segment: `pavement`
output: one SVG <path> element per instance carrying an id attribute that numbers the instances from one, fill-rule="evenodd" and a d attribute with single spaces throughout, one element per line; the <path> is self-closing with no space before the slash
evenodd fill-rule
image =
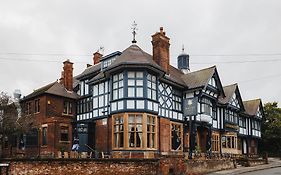
<path id="1" fill-rule="evenodd" d="M 225 174 L 232 175 L 243 174 L 251 172 L 263 170 L 268 169 L 274 168 L 281 167 L 281 162 L 280 158 L 268 158 L 269 163 L 268 164 L 260 165 L 249 167 L 238 166 L 236 169 L 226 170 L 214 172 L 207 174 L 208 175 L 218 175 Z"/>

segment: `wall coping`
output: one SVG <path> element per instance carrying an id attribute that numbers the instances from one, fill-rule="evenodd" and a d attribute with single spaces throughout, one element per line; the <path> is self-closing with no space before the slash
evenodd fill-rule
<path id="1" fill-rule="evenodd" d="M 51 162 L 82 162 L 112 162 L 116 163 L 129 162 L 141 162 L 146 163 L 155 162 L 159 162 L 160 159 L 156 158 L 151 159 L 135 158 L 128 159 L 120 158 L 112 158 L 104 159 L 98 158 L 98 159 L 80 158 L 79 159 L 75 158 L 37 158 L 33 159 L 27 158 L 2 158 L 1 157 L 0 162 L 36 162 L 36 161 L 41 162 L 46 162 L 44 161 Z"/>

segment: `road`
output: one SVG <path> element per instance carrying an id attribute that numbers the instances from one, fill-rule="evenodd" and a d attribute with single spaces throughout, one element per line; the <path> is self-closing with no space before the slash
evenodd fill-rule
<path id="1" fill-rule="evenodd" d="M 242 173 L 242 175 L 281 175 L 281 167 L 277 167 L 279 168 L 274 168 L 268 169 L 257 171 L 245 173 Z"/>

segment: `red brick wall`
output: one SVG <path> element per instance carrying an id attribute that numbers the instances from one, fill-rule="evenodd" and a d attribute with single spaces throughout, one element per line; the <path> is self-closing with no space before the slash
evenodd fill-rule
<path id="1" fill-rule="evenodd" d="M 159 148 L 160 152 L 168 153 L 170 150 L 170 120 L 165 118 L 160 117 L 159 120 Z"/>
<path id="2" fill-rule="evenodd" d="M 56 159 L 34 160 L 19 160 L 21 159 L 13 160 L 9 159 L 10 165 L 10 174 L 16 174 L 21 175 L 25 174 L 32 175 L 46 174 L 59 175 L 79 174 L 108 175 L 167 175 L 171 174 L 175 175 L 190 174 L 204 174 L 209 172 L 221 170 L 234 168 L 234 162 L 231 160 L 184 160 L 182 157 L 176 156 L 172 157 L 163 157 L 160 159 L 81 159 Z M 5 160 L 0 161 L 5 163 Z"/>
<path id="3" fill-rule="evenodd" d="M 89 175 L 87 174 L 96 175 L 137 175 L 135 174 L 142 175 L 153 175 L 157 174 L 157 170 L 158 164 L 157 160 L 110 160 L 106 159 L 100 160 L 88 160 L 84 161 L 78 160 L 60 160 L 50 159 L 52 160 L 40 161 L 17 161 L 11 162 L 10 173 L 11 174 L 26 175 L 24 174 L 33 175 L 45 174 L 60 175 L 78 174 Z"/>
<path id="4" fill-rule="evenodd" d="M 101 151 L 106 152 L 110 152 L 112 149 L 112 121 L 110 116 L 107 120 L 105 126 L 103 123 L 103 119 L 97 120 L 96 123 L 96 128 L 95 133 L 96 143 L 95 145 L 97 150 L 101 152 Z"/>
<path id="5" fill-rule="evenodd" d="M 109 136 L 108 127 L 108 123 L 106 120 L 106 124 L 103 124 L 103 119 L 101 119 L 96 121 L 96 129 L 95 133 L 96 137 L 96 149 L 101 152 L 101 151 L 106 152 L 107 152 L 108 140 L 108 134 Z"/>
<path id="6" fill-rule="evenodd" d="M 52 95 L 43 95 L 30 99 L 21 103 L 24 104 L 27 102 L 31 102 L 31 117 L 34 119 L 33 126 L 39 129 L 38 138 L 38 146 L 26 147 L 25 151 L 19 150 L 15 147 L 12 148 L 13 153 L 11 156 L 11 148 L 8 149 L 3 149 L 3 157 L 7 157 L 18 156 L 17 153 L 24 153 L 24 156 L 29 157 L 36 157 L 40 154 L 41 156 L 44 155 L 52 156 L 57 155 L 57 152 L 64 148 L 66 152 L 71 150 L 72 138 L 72 125 L 71 123 L 76 115 L 76 104 L 74 100 L 56 96 Z M 71 101 L 73 104 L 73 115 L 63 115 L 63 104 L 64 100 Z M 60 140 L 61 126 L 68 126 L 69 140 L 68 142 L 61 142 Z M 42 125 L 47 125 L 47 146 L 42 146 Z M 40 113 L 34 113 L 35 103 L 35 99 L 40 99 Z M 22 111 L 25 112 L 25 109 Z"/>

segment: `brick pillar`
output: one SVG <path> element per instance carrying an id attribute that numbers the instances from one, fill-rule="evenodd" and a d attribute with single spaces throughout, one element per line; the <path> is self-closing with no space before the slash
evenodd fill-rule
<path id="1" fill-rule="evenodd" d="M 98 51 L 93 54 L 94 55 L 93 59 L 93 63 L 94 65 L 99 63 L 101 58 L 102 58 L 102 56 L 104 55 L 100 54 Z"/>
<path id="2" fill-rule="evenodd" d="M 169 49 L 170 45 L 169 40 L 171 39 L 167 37 L 165 32 L 163 31 L 163 27 L 160 27 L 160 32 L 157 32 L 153 35 L 152 36 L 153 56 L 153 60 L 168 74 L 169 74 L 169 64 L 170 66 L 169 59 Z"/>
<path id="3" fill-rule="evenodd" d="M 63 81 L 64 83 L 63 84 L 65 88 L 69 91 L 72 91 L 73 89 L 73 63 L 68 60 L 66 60 L 66 61 L 62 63 L 64 64 L 63 71 L 64 72 Z"/>

